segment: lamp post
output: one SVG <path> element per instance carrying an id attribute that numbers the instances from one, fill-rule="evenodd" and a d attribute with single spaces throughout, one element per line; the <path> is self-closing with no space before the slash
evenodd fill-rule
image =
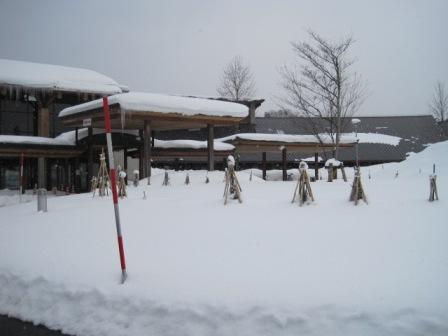
<path id="1" fill-rule="evenodd" d="M 358 132 L 358 126 L 361 122 L 361 120 L 357 118 L 350 119 L 355 131 L 355 135 L 357 139 L 355 148 L 356 154 L 356 167 L 359 168 L 359 151 L 358 147 L 359 143 Z"/>

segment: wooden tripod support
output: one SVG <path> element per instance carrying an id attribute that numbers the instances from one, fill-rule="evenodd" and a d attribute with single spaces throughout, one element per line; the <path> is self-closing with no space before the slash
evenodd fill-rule
<path id="1" fill-rule="evenodd" d="M 224 200 L 224 204 L 227 204 L 229 194 L 233 195 L 233 199 L 238 199 L 239 203 L 242 203 L 241 193 L 242 191 L 241 187 L 236 176 L 234 168 L 235 168 L 235 161 L 233 156 L 229 155 L 227 159 L 227 168 L 225 172 L 225 183 L 224 196 L 223 194 Z"/>
<path id="2" fill-rule="evenodd" d="M 363 200 L 366 204 L 368 204 L 366 195 L 362 185 L 361 178 L 360 168 L 359 167 L 355 169 L 355 174 L 353 183 L 350 196 L 350 201 L 352 201 L 357 205 L 359 200 Z"/>
<path id="3" fill-rule="evenodd" d="M 98 175 L 95 182 L 95 179 L 92 179 L 93 198 L 95 195 L 96 190 L 98 187 L 98 193 L 100 197 L 107 195 L 108 197 L 108 189 L 110 186 L 110 180 L 109 175 L 107 169 L 106 161 L 104 151 L 103 149 L 100 155 L 100 163 Z"/>
<path id="4" fill-rule="evenodd" d="M 299 171 L 300 175 L 299 175 L 291 204 L 298 200 L 300 207 L 305 203 L 309 203 L 310 199 L 314 203 L 314 198 L 311 187 L 309 177 L 307 173 L 308 165 L 302 161 L 299 165 Z"/>
<path id="5" fill-rule="evenodd" d="M 430 192 L 429 201 L 431 202 L 435 200 L 439 200 L 438 195 L 437 186 L 436 181 L 437 175 L 433 174 L 429 176 L 430 182 Z"/>

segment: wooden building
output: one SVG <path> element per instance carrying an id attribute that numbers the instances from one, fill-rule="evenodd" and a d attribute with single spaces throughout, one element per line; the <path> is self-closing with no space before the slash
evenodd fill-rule
<path id="1" fill-rule="evenodd" d="M 91 70 L 44 64 L 0 59 L 0 189 L 17 187 L 19 175 L 19 158 L 23 152 L 25 156 L 25 187 L 32 188 L 37 184 L 41 187 L 50 187 L 62 184 L 72 184 L 77 175 L 81 179 L 82 167 L 82 155 L 84 148 L 58 140 L 52 139 L 67 129 L 59 122 L 58 113 L 64 108 L 107 95 L 123 92 L 124 88 L 110 78 Z"/>

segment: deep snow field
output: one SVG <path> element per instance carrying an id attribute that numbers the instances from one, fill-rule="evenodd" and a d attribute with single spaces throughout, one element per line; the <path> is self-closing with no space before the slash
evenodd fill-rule
<path id="1" fill-rule="evenodd" d="M 448 228 L 446 199 L 448 190 L 448 141 L 431 146 L 421 153 L 411 155 L 404 163 L 362 168 L 363 180 L 369 203 L 355 206 L 348 201 L 353 169 L 347 168 L 349 183 L 338 180 L 332 183 L 321 180 L 311 184 L 317 202 L 303 207 L 291 203 L 296 181 L 264 181 L 256 177 L 260 172 L 254 170 L 252 182 L 249 171 L 237 173 L 243 189 L 243 204 L 233 201 L 225 207 L 222 200 L 224 173 L 217 171 L 209 174 L 210 184 L 204 184 L 206 171 L 189 171 L 191 185 L 184 185 L 186 172 L 170 172 L 170 186 L 162 186 L 164 171 L 154 170 L 150 187 L 142 180 L 139 187 L 128 186 L 129 197 L 119 201 L 128 273 L 125 285 L 119 285 L 120 271 L 114 217 L 111 197 L 93 198 L 91 193 L 48 198 L 48 213 L 37 213 L 35 201 L 0 207 L 0 313 L 16 317 L 76 335 L 345 335 L 448 335 Z M 437 166 L 439 201 L 429 203 L 429 178 L 434 162 Z M 270 172 L 270 179 L 275 180 L 279 172 Z"/>

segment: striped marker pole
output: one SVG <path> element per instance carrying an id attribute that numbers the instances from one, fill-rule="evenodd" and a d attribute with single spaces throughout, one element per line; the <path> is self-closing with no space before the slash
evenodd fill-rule
<path id="1" fill-rule="evenodd" d="M 20 204 L 22 201 L 23 183 L 24 161 L 24 155 L 22 152 L 20 160 L 20 179 L 19 198 Z"/>
<path id="2" fill-rule="evenodd" d="M 107 97 L 103 97 L 103 106 L 105 125 L 108 152 L 110 172 L 110 176 L 113 199 L 116 226 L 120 259 L 121 268 L 122 272 L 122 278 L 121 283 L 123 284 L 127 278 L 125 258 L 121 228 L 119 211 L 117 190 L 116 187 L 116 173 L 114 161 L 113 152 L 111 133 L 110 111 Z"/>

